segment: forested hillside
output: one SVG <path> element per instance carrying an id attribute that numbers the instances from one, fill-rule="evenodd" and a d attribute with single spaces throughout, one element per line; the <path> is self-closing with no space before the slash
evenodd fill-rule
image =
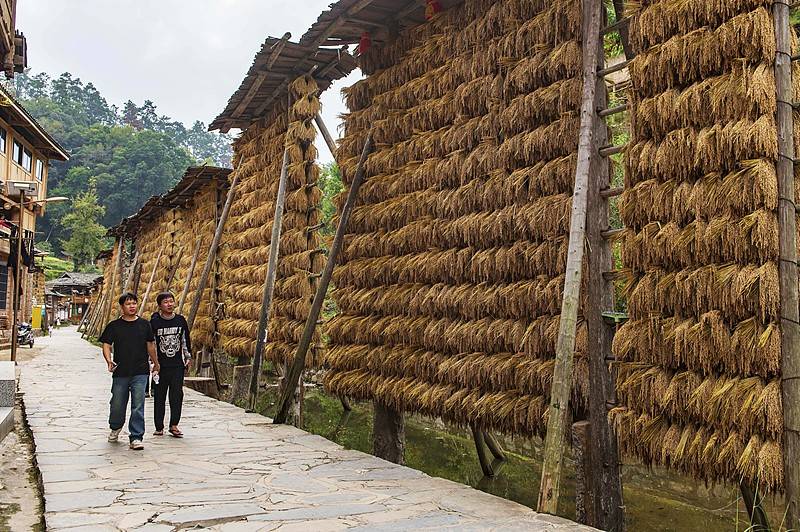
<path id="1" fill-rule="evenodd" d="M 196 121 L 189 127 L 166 116 L 159 115 L 155 104 L 148 100 L 141 105 L 128 101 L 120 108 L 109 104 L 93 85 L 65 73 L 55 78 L 42 73 L 32 76 L 19 73 L 7 86 L 28 110 L 71 154 L 71 161 L 52 164 L 49 176 L 49 196 L 61 195 L 73 198 L 95 191 L 99 207 L 97 221 L 107 228 L 133 213 L 151 196 L 165 192 L 179 179 L 187 166 L 202 162 L 226 166 L 230 165 L 230 137 L 207 132 L 204 122 Z M 58 252 L 64 251 L 64 244 L 72 235 L 64 219 L 73 206 L 65 202 L 49 207 L 45 218 L 39 222 L 37 242 Z"/>

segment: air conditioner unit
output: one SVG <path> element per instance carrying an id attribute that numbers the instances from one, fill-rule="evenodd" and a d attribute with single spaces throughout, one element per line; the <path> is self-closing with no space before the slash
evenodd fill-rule
<path id="1" fill-rule="evenodd" d="M 38 191 L 39 183 L 35 181 L 6 181 L 5 186 L 6 194 L 11 197 L 19 197 L 20 193 L 24 191 L 25 195 L 32 198 L 38 195 Z"/>

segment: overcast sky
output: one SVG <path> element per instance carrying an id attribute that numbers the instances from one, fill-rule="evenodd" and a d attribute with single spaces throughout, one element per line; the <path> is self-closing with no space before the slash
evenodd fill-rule
<path id="1" fill-rule="evenodd" d="M 18 0 L 17 28 L 25 33 L 28 41 L 28 60 L 32 73 L 46 72 L 55 77 L 66 70 L 86 82 L 91 81 L 111 104 L 120 105 L 129 98 L 140 105 L 145 99 L 154 100 L 160 114 L 182 121 L 189 127 L 197 119 L 207 124 L 223 110 L 229 98 L 240 84 L 265 38 L 291 32 L 293 42 L 297 40 L 333 0 Z M 357 72 L 328 89 L 323 96 L 323 116 L 330 129 L 335 129 L 339 123 L 337 115 L 345 111 L 340 94 L 341 87 L 351 84 L 360 77 Z M 329 161 L 331 157 L 321 138 L 317 143 L 322 161 Z"/>

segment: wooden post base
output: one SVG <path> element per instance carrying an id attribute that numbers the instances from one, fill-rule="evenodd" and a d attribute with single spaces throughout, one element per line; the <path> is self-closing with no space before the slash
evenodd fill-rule
<path id="1" fill-rule="evenodd" d="M 373 454 L 378 457 L 397 464 L 404 465 L 405 434 L 403 414 L 374 400 L 373 431 Z"/>
<path id="2" fill-rule="evenodd" d="M 231 386 L 230 402 L 237 405 L 242 406 L 246 404 L 249 388 L 249 384 L 253 366 L 249 365 L 238 365 L 233 368 L 233 380 Z"/>

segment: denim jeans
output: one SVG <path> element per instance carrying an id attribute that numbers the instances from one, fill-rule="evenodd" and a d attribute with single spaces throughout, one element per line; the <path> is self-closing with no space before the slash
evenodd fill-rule
<path id="1" fill-rule="evenodd" d="M 121 429 L 124 425 L 129 395 L 131 403 L 129 425 L 130 441 L 143 439 L 145 426 L 144 415 L 144 408 L 145 390 L 149 375 L 137 375 L 129 377 L 112 377 L 112 397 L 110 403 L 109 425 L 112 430 Z"/>

